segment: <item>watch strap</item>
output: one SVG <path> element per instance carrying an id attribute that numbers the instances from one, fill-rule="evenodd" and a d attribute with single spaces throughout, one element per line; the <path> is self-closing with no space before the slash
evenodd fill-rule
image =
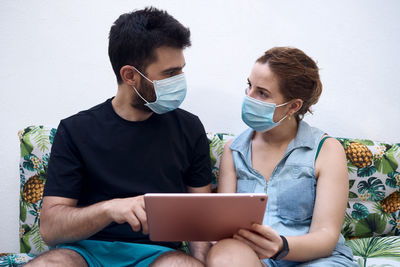
<path id="1" fill-rule="evenodd" d="M 282 250 L 277 252 L 271 259 L 276 260 L 280 260 L 284 258 L 289 252 L 289 246 L 287 240 L 284 236 L 280 235 L 281 238 L 283 242 L 283 246 Z"/>

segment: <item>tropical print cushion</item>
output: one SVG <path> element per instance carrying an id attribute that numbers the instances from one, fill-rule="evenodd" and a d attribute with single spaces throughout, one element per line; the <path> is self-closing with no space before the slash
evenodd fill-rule
<path id="1" fill-rule="evenodd" d="M 40 235 L 39 228 L 39 219 L 42 202 L 42 196 L 46 179 L 47 168 L 51 147 L 56 129 L 42 126 L 32 126 L 18 132 L 20 143 L 21 158 L 20 159 L 20 248 L 20 252 L 25 253 L 38 254 L 48 250 L 48 246 L 43 241 Z"/>
<path id="2" fill-rule="evenodd" d="M 219 170 L 220 160 L 224 147 L 224 146 L 228 141 L 234 137 L 232 134 L 222 133 L 218 133 L 214 134 L 210 133 L 206 133 L 209 140 L 210 146 L 210 156 L 211 160 L 212 176 L 212 189 L 214 193 L 215 191 L 216 193 L 219 174 Z"/>
<path id="3" fill-rule="evenodd" d="M 11 266 L 22 266 L 28 262 L 30 260 L 36 256 L 32 254 L 20 253 L 21 254 L 12 253 L 3 253 L 1 254 L 0 255 L 0 267 Z"/>
<path id="4" fill-rule="evenodd" d="M 387 235 L 400 236 L 400 197 L 399 193 L 400 183 L 400 171 L 399 167 L 400 157 L 400 144 L 392 144 L 366 140 L 337 138 L 343 146 L 347 156 L 349 179 L 349 200 L 342 232 L 346 239 Z M 219 172 L 220 157 L 224 146 L 227 141 L 234 137 L 230 134 L 214 134 L 209 133 L 208 137 L 210 141 L 210 152 L 212 164 L 213 182 L 213 189 L 216 189 Z"/>
<path id="5" fill-rule="evenodd" d="M 366 140 L 354 140 L 342 138 L 338 138 L 345 150 L 348 164 L 349 182 L 349 200 L 344 222 L 342 232 L 346 239 L 362 237 L 384 236 L 389 235 L 400 236 L 400 197 L 399 193 L 400 183 L 400 171 L 399 167 L 400 157 L 400 144 L 392 144 Z"/>
<path id="6" fill-rule="evenodd" d="M 400 266 L 390 262 L 398 263 L 400 255 L 399 249 L 400 223 L 400 198 L 399 194 L 400 182 L 400 144 L 392 144 L 367 140 L 337 138 L 344 147 L 348 161 L 349 181 L 349 201 L 342 232 L 361 266 Z M 0 266 L 8 266 L 4 263 L 14 261 L 10 266 L 15 266 L 17 259 L 21 262 L 49 249 L 41 239 L 38 225 L 42 201 L 42 196 L 50 152 L 56 129 L 42 126 L 31 126 L 19 132 L 21 156 L 20 165 L 20 178 L 21 182 L 20 199 L 20 252 L 30 254 L 12 254 L 0 255 Z M 212 186 L 215 193 L 218 181 L 220 159 L 225 143 L 234 137 L 232 134 L 222 133 L 207 133 L 210 144 L 210 153 L 213 179 Z"/>
<path id="7" fill-rule="evenodd" d="M 400 266 L 400 236 L 387 236 L 385 237 L 373 237 L 347 240 L 345 244 L 353 250 L 354 257 L 357 261 L 360 266 L 375 266 L 373 267 L 382 266 Z"/>
<path id="8" fill-rule="evenodd" d="M 349 200 L 342 232 L 357 259 L 360 266 L 399 266 L 400 256 L 400 197 L 399 193 L 400 183 L 400 171 L 399 167 L 400 157 L 400 144 L 394 144 L 365 140 L 338 138 L 345 150 L 348 164 L 349 182 Z M 208 137 L 210 141 L 210 152 L 212 164 L 213 180 L 213 189 L 216 190 L 219 172 L 220 157 L 226 142 L 234 137 L 229 134 L 214 134 L 209 133 Z"/>

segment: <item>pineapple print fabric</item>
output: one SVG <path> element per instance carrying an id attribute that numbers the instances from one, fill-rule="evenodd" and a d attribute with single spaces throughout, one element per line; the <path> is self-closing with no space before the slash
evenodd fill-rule
<path id="1" fill-rule="evenodd" d="M 390 144 L 367 140 L 362 140 L 341 138 L 337 138 L 342 144 L 346 154 L 348 164 L 349 182 L 349 200 L 342 232 L 346 239 L 387 235 L 400 236 L 400 197 L 399 193 L 400 183 L 400 171 L 399 167 L 400 159 L 400 144 Z M 220 156 L 227 141 L 235 137 L 230 134 L 214 134 L 209 133 L 211 163 L 213 175 L 213 190 L 216 191 L 219 173 Z"/>
<path id="2" fill-rule="evenodd" d="M 47 168 L 51 146 L 56 130 L 40 126 L 29 127 L 19 132 L 20 148 L 21 153 L 20 164 L 20 253 L 26 253 L 39 254 L 49 249 L 43 241 L 40 235 L 39 228 L 39 224 L 40 212 L 42 204 L 42 198 L 46 177 Z"/>
<path id="3" fill-rule="evenodd" d="M 345 244 L 352 248 L 354 256 L 360 266 L 400 266 L 400 197 L 399 193 L 400 183 L 400 144 L 391 144 L 366 140 L 357 140 L 342 138 L 337 138 L 341 143 L 346 153 L 349 177 L 349 200 L 344 223 L 342 229 L 342 233 L 347 240 Z M 228 140 L 234 137 L 228 134 L 208 134 L 210 145 L 211 163 L 213 175 L 213 187 L 215 191 L 219 173 L 220 158 L 224 146 Z"/>
<path id="4" fill-rule="evenodd" d="M 342 233 L 347 240 L 346 244 L 351 247 L 360 266 L 400 266 L 400 196 L 399 192 L 400 184 L 400 144 L 391 144 L 367 140 L 357 140 L 342 138 L 337 138 L 341 143 L 346 153 L 349 176 L 349 200 L 344 223 L 342 229 Z M 39 221 L 42 202 L 42 198 L 51 146 L 57 129 L 40 126 L 31 126 L 19 132 L 21 157 L 20 162 L 20 254 L 6 254 L 0 255 L 0 266 L 16 266 L 49 249 L 40 237 L 39 226 Z M 220 158 L 226 142 L 235 136 L 228 134 L 216 134 L 208 133 L 208 138 L 210 142 L 210 151 L 213 180 L 212 184 L 214 193 L 216 191 L 219 173 Z"/>
<path id="5" fill-rule="evenodd" d="M 353 140 L 338 138 L 345 150 L 348 164 L 349 182 L 349 200 L 342 232 L 346 239 L 387 235 L 400 235 L 400 199 L 399 195 L 400 181 L 400 172 L 399 168 L 400 156 L 400 145 L 383 143 L 366 140 Z"/>

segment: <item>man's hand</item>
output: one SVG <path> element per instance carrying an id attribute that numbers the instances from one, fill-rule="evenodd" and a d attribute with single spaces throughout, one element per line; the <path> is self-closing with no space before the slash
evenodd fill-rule
<path id="1" fill-rule="evenodd" d="M 125 223 L 129 223 L 133 230 L 136 232 L 140 231 L 142 229 L 143 234 L 148 234 L 148 230 L 147 219 L 144 202 L 144 196 L 142 196 L 120 199 L 114 199 L 107 201 L 106 208 L 107 212 L 111 219 L 113 221 L 119 224 Z"/>
<path id="2" fill-rule="evenodd" d="M 53 246 L 60 243 L 70 243 L 85 239 L 102 230 L 113 221 L 120 224 L 125 222 L 129 223 L 134 231 L 139 231 L 142 229 L 143 235 L 148 233 L 147 217 L 144 206 L 144 197 L 140 196 L 122 199 L 115 199 L 103 201 L 86 207 L 77 207 L 77 200 L 62 197 L 46 196 L 43 200 L 41 218 L 40 231 L 43 239 L 48 245 Z"/>

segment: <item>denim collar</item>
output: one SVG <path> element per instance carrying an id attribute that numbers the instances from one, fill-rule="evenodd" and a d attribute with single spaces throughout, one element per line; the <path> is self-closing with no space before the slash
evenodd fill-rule
<path id="1" fill-rule="evenodd" d="M 298 127 L 298 131 L 294 139 L 291 140 L 286 150 L 285 155 L 289 154 L 292 151 L 296 149 L 301 147 L 305 147 L 310 149 L 314 149 L 317 144 L 313 137 L 313 128 L 305 122 L 301 120 Z M 246 130 L 236 138 L 235 138 L 230 146 L 230 150 L 236 151 L 242 155 L 243 159 L 246 159 L 247 163 L 251 163 L 251 141 L 254 133 L 253 129 L 250 128 Z"/>

